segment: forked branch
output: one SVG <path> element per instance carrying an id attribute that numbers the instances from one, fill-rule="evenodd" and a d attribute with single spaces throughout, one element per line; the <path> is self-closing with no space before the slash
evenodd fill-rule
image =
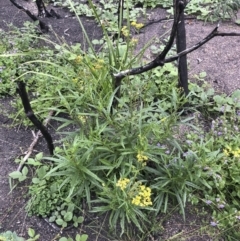
<path id="1" fill-rule="evenodd" d="M 220 32 L 218 31 L 219 25 L 218 26 L 214 28 L 212 32 L 199 42 L 191 47 L 171 57 L 161 60 L 158 65 L 156 64 L 157 60 L 155 59 L 159 59 L 159 56 L 149 63 L 143 66 L 138 67 L 130 69 L 125 70 L 113 75 L 116 79 L 121 79 L 127 76 L 132 75 L 140 74 L 147 71 L 152 69 L 158 66 L 162 66 L 166 63 L 172 62 L 176 60 L 180 57 L 188 54 L 197 49 L 206 43 L 213 38 L 217 36 L 240 36 L 240 33 L 231 32 L 231 33 L 224 32 Z"/>
<path id="2" fill-rule="evenodd" d="M 162 52 L 151 62 L 147 64 L 144 66 L 139 67 L 123 71 L 117 74 L 113 74 L 113 76 L 115 80 L 115 89 L 117 89 L 116 96 L 118 98 L 120 98 L 120 88 L 122 79 L 128 75 L 130 75 L 139 74 L 145 72 L 154 68 L 158 66 L 162 66 L 166 63 L 164 61 L 167 54 L 173 45 L 177 30 L 177 28 L 180 18 L 182 12 L 183 12 L 185 5 L 184 7 L 184 2 L 180 0 L 176 0 L 175 8 L 175 13 L 173 24 L 171 31 L 169 40 Z M 115 107 L 117 103 L 117 99 L 114 100 Z"/>

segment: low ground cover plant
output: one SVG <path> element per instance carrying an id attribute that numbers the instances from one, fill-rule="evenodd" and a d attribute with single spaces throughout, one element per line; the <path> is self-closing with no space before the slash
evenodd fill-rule
<path id="1" fill-rule="evenodd" d="M 52 118 L 62 123 L 59 131 L 70 125 L 75 125 L 71 132 L 65 133 L 65 138 L 61 140 L 52 157 L 39 155 L 34 159 L 30 159 L 21 174 L 15 172 L 10 174 L 13 179 L 27 178 L 29 166 L 36 166 L 35 175 L 29 188 L 29 201 L 26 209 L 30 215 L 38 215 L 49 218 L 49 222 L 54 222 L 63 228 L 69 225 L 77 226 L 84 221 L 81 213 L 84 208 L 91 212 L 101 214 L 108 213 L 109 232 L 124 236 L 134 229 L 142 240 L 155 231 L 148 217 L 156 217 L 161 213 L 167 213 L 173 207 L 178 207 L 184 218 L 186 202 L 205 205 L 212 209 L 212 220 L 208 226 L 213 226 L 215 238 L 221 236 L 239 238 L 239 211 L 238 171 L 240 154 L 238 129 L 239 123 L 240 91 L 236 91 L 230 96 L 216 94 L 211 88 L 190 84 L 190 94 L 185 98 L 178 87 L 177 69 L 174 63 L 170 63 L 161 68 L 159 67 L 139 75 L 125 77 L 121 87 L 121 96 L 118 100 L 117 105 L 113 106 L 116 91 L 114 87 L 113 71 L 119 71 L 138 66 L 141 61 L 141 54 L 135 55 L 136 40 L 131 36 L 130 26 L 140 27 L 141 23 L 127 21 L 127 25 L 119 29 L 119 39 L 113 43 L 106 33 L 103 40 L 102 51 L 96 52 L 92 43 L 88 39 L 88 49 L 82 49 L 80 44 L 69 46 L 65 44 L 57 44 L 34 34 L 34 26 L 28 23 L 25 25 L 24 32 L 15 30 L 11 45 L 5 36 L 1 40 L 1 55 L 0 64 L 3 68 L 1 77 L 4 93 L 14 89 L 14 82 L 21 80 L 26 82 L 32 99 L 31 106 L 42 120 L 50 110 L 57 114 Z M 15 121 L 23 120 L 24 116 L 20 101 L 16 99 L 14 106 L 19 112 L 13 116 Z M 35 44 L 45 40 L 52 47 L 36 48 Z M 67 118 L 60 117 L 59 114 L 67 114 Z M 98 20 L 99 14 L 92 8 Z M 184 115 L 187 109 L 191 115 Z M 25 125 L 30 124 L 25 119 Z"/>
<path id="2" fill-rule="evenodd" d="M 236 15 L 237 11 L 240 6 L 239 0 L 232 0 L 227 2 L 223 0 L 204 0 L 200 2 L 197 0 L 188 1 L 186 12 L 189 15 L 196 15 L 198 19 L 206 21 L 216 21 L 220 18 L 225 19 L 229 19 Z M 164 8 L 169 9 L 169 13 L 172 13 L 172 9 L 173 1 L 165 0 L 158 0 L 160 1 L 152 0 L 129 0 L 128 3 L 131 10 L 130 15 L 130 20 L 133 21 L 140 17 L 142 15 L 146 15 L 146 10 L 149 8 L 154 8 L 160 6 Z M 117 23 L 117 19 L 116 14 L 118 9 L 113 6 L 116 6 L 116 1 L 112 0 L 110 1 L 103 0 L 94 2 L 97 6 L 98 10 L 98 14 L 101 15 L 101 19 L 104 19 L 108 25 L 110 31 L 117 31 L 118 26 Z M 94 17 L 94 13 L 87 3 L 82 3 L 77 1 L 74 3 L 77 14 L 86 16 L 90 17 Z M 54 0 L 50 1 L 55 4 L 53 5 L 67 7 L 72 10 L 68 0 Z M 111 10 L 114 9 L 114 11 Z"/>
<path id="3" fill-rule="evenodd" d="M 6 232 L 0 233 L 0 240 L 7 241 L 24 241 L 26 240 L 23 238 L 18 236 L 15 232 L 7 231 Z M 35 230 L 31 228 L 28 229 L 28 234 L 29 238 L 26 241 L 34 241 L 39 239 L 40 235 L 35 233 Z"/>

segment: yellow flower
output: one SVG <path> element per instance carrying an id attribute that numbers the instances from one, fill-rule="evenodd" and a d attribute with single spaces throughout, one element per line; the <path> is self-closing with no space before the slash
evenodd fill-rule
<path id="1" fill-rule="evenodd" d="M 167 117 L 163 117 L 165 118 L 161 119 L 161 123 L 162 122 L 166 121 Z"/>
<path id="2" fill-rule="evenodd" d="M 229 156 L 229 153 L 227 149 L 224 149 L 223 151 L 226 156 Z"/>
<path id="3" fill-rule="evenodd" d="M 137 24 L 135 26 L 136 29 L 140 29 L 145 25 L 141 23 Z"/>
<path id="4" fill-rule="evenodd" d="M 95 67 L 95 69 L 100 69 L 104 66 L 97 64 L 93 67 Z"/>
<path id="5" fill-rule="evenodd" d="M 131 186 L 129 186 L 127 193 L 126 193 L 132 204 L 137 206 L 144 207 L 152 205 L 151 196 L 151 190 L 149 187 L 145 187 L 147 186 L 141 184 L 141 182 L 134 182 L 136 183 L 131 183 Z M 117 188 L 118 186 L 123 192 L 125 188 L 126 189 L 127 185 L 129 185 L 130 179 L 126 178 L 120 178 L 116 184 Z"/>
<path id="6" fill-rule="evenodd" d="M 141 196 L 138 195 L 132 199 L 132 204 L 139 206 L 141 203 Z"/>
<path id="7" fill-rule="evenodd" d="M 145 25 L 141 23 L 137 23 L 136 21 L 132 21 L 134 22 L 131 22 L 131 25 L 137 29 L 139 29 L 143 27 Z"/>
<path id="8" fill-rule="evenodd" d="M 133 21 L 132 23 L 131 21 L 131 25 L 135 27 L 137 23 L 135 22 L 137 21 Z"/>
<path id="9" fill-rule="evenodd" d="M 123 26 L 123 28 L 121 30 L 122 34 L 126 37 L 130 36 L 129 35 L 129 29 L 127 29 L 127 26 Z"/>
<path id="10" fill-rule="evenodd" d="M 79 55 L 75 58 L 75 62 L 78 64 L 82 62 L 83 57 L 80 55 Z"/>
<path id="11" fill-rule="evenodd" d="M 232 151 L 233 156 L 236 157 L 240 157 L 240 149 L 239 149 Z"/>
<path id="12" fill-rule="evenodd" d="M 104 64 L 105 63 L 103 59 L 98 59 L 96 63 L 94 65 L 94 69 L 99 69 L 103 68 Z"/>
<path id="13" fill-rule="evenodd" d="M 98 59 L 98 63 L 100 64 L 104 64 L 104 62 L 105 64 L 104 59 Z"/>
<path id="14" fill-rule="evenodd" d="M 77 78 L 73 78 L 72 81 L 73 83 L 77 83 L 78 81 L 78 79 Z"/>
<path id="15" fill-rule="evenodd" d="M 86 117 L 81 115 L 79 115 L 78 118 L 82 123 L 82 124 L 86 123 Z"/>
<path id="16" fill-rule="evenodd" d="M 130 181 L 130 179 L 126 178 L 122 178 L 124 179 L 119 179 L 116 185 L 118 188 L 119 186 L 121 190 L 124 190 L 127 186 Z"/>
<path id="17" fill-rule="evenodd" d="M 235 149 L 231 149 L 233 148 L 229 146 L 226 146 L 226 149 L 223 150 L 223 153 L 227 156 L 233 155 L 235 157 L 240 157 L 240 149 L 239 148 L 234 150 Z"/>
<path id="18" fill-rule="evenodd" d="M 132 200 L 132 204 L 143 207 L 152 205 L 151 196 L 151 190 L 150 188 L 145 186 L 146 185 L 140 185 L 138 189 L 138 193 Z"/>
<path id="19" fill-rule="evenodd" d="M 233 151 L 232 153 L 234 157 L 239 157 L 239 153 L 237 151 Z"/>
<path id="20" fill-rule="evenodd" d="M 148 159 L 148 157 L 142 154 L 144 153 L 141 151 L 139 151 L 137 155 L 137 160 L 140 162 L 146 162 Z"/>
<path id="21" fill-rule="evenodd" d="M 132 38 L 130 42 L 131 47 L 132 46 L 134 46 L 138 43 L 138 39 L 134 38 Z"/>

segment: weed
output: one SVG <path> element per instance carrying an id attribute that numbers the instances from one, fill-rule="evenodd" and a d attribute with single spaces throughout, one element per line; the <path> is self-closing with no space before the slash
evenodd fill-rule
<path id="1" fill-rule="evenodd" d="M 7 231 L 3 233 L 0 233 L 0 240 L 5 241 L 24 241 L 26 240 L 23 238 L 18 236 L 15 232 Z M 35 233 L 35 230 L 31 228 L 28 229 L 28 234 L 29 238 L 26 241 L 35 241 L 39 239 L 40 237 L 40 235 Z"/>

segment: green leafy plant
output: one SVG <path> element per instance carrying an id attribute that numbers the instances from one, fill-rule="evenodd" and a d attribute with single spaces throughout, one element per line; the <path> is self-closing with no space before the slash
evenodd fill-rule
<path id="1" fill-rule="evenodd" d="M 216 21 L 220 19 L 230 19 L 234 16 L 236 16 L 237 11 L 240 7 L 240 1 L 238 0 L 225 1 L 223 0 L 207 0 L 200 2 L 196 0 L 192 0 L 187 6 L 186 11 L 189 14 L 197 14 L 197 18 L 202 20 L 209 21 Z"/>
<path id="2" fill-rule="evenodd" d="M 20 182 L 25 181 L 23 180 L 27 179 L 28 174 L 29 170 L 27 166 L 25 166 L 19 171 L 14 171 L 10 173 L 9 172 L 9 177 L 13 179 L 17 179 Z M 43 153 L 39 153 L 34 157 L 36 158 L 28 158 L 27 162 L 25 162 L 29 165 L 34 166 L 39 166 L 41 165 L 40 160 L 42 159 L 43 155 Z M 15 159 L 15 162 L 20 164 L 21 166 L 25 161 L 23 157 L 19 159 Z"/>
<path id="3" fill-rule="evenodd" d="M 122 87 L 122 92 L 118 106 L 114 109 L 112 105 L 116 91 L 113 87 L 115 81 L 111 75 L 111 70 L 120 70 L 130 68 L 138 63 L 141 53 L 135 56 L 133 51 L 134 47 L 130 33 L 130 21 L 127 25 L 117 31 L 123 34 L 124 38 L 119 37 L 116 43 L 112 43 L 104 27 L 103 28 L 105 39 L 103 51 L 98 54 L 94 52 L 90 40 L 88 41 L 90 48 L 87 54 L 81 50 L 80 46 L 55 45 L 54 59 L 50 49 L 43 55 L 43 59 L 25 62 L 20 64 L 27 70 L 22 76 L 33 75 L 42 76 L 41 82 L 37 83 L 33 89 L 39 98 L 31 104 L 36 109 L 41 106 L 41 113 L 50 108 L 58 113 L 67 112 L 72 119 L 71 121 L 56 117 L 55 119 L 64 122 L 60 129 L 74 122 L 79 128 L 66 139 L 62 149 L 56 150 L 54 157 L 43 158 L 52 163 L 39 166 L 36 171 L 37 176 L 32 179 L 33 184 L 29 188 L 30 201 L 27 206 L 29 214 L 48 216 L 50 220 L 64 227 L 70 222 L 78 224 L 81 220 L 74 216 L 74 208 L 80 209 L 79 204 L 82 199 L 86 200 L 90 211 L 94 202 L 94 212 L 111 212 L 109 224 L 112 230 L 120 223 L 122 235 L 130 222 L 142 232 L 148 229 L 145 224 L 148 213 L 157 209 L 156 215 L 160 210 L 157 197 L 161 191 L 156 189 L 157 177 L 158 173 L 150 171 L 156 166 L 161 167 L 169 162 L 169 155 L 164 152 L 170 151 L 174 155 L 176 148 L 181 151 L 177 142 L 172 138 L 176 125 L 181 122 L 178 111 L 185 103 L 176 86 L 177 75 L 174 65 L 169 65 L 163 70 L 156 69 L 140 76 L 126 78 Z M 132 194 L 128 196 L 117 184 L 121 178 L 127 178 L 131 181 L 127 187 Z M 184 206 L 185 195 L 171 195 Z M 183 182 L 181 188 L 185 190 L 187 176 L 178 180 Z M 30 66 L 37 66 L 41 63 L 38 71 L 29 71 Z M 107 194 L 107 188 L 117 195 L 110 198 Z M 100 20 L 96 10 L 92 4 L 93 12 L 98 20 Z M 169 187 L 173 185 L 171 181 L 171 175 L 166 175 L 166 179 L 169 178 Z M 166 147 L 159 147 L 157 143 L 165 143 Z M 139 28 L 138 23 L 134 23 L 135 28 Z M 52 62 L 46 60 L 47 56 L 51 58 Z M 164 75 L 163 86 L 160 80 Z M 49 76 L 52 81 L 49 87 Z M 173 84 L 167 85 L 170 79 Z M 84 28 L 79 20 L 84 33 Z M 137 221 L 140 217 L 142 221 Z"/>
<path id="4" fill-rule="evenodd" d="M 15 233 L 17 232 L 5 231 L 7 232 L 0 233 L 0 240 L 5 241 L 24 241 L 26 240 L 24 238 L 20 237 Z M 29 238 L 26 241 L 34 241 L 39 239 L 40 237 L 40 235 L 35 233 L 35 230 L 31 228 L 28 229 L 28 234 Z"/>
<path id="5" fill-rule="evenodd" d="M 88 240 L 88 235 L 84 234 L 77 234 L 75 238 L 75 239 L 63 237 L 60 238 L 59 241 L 84 241 Z"/>
<path id="6" fill-rule="evenodd" d="M 67 227 L 70 223 L 77 227 L 79 223 L 83 223 L 83 217 L 77 217 L 75 213 L 76 213 L 77 208 L 76 204 L 79 203 L 79 197 L 70 199 L 68 196 L 69 194 L 69 190 L 74 191 L 69 185 L 63 183 L 63 179 L 55 177 L 49 178 L 44 178 L 46 174 L 49 167 L 43 164 L 37 171 L 37 176 L 32 179 L 33 184 L 30 186 L 29 191 L 30 199 L 26 208 L 29 215 L 36 215 L 44 217 L 49 217 L 49 222 L 54 222 L 58 225 L 62 227 Z"/>
<path id="7" fill-rule="evenodd" d="M 23 167 L 22 171 L 14 171 L 8 175 L 10 176 L 10 177 L 14 179 L 18 179 L 19 182 L 20 180 L 20 182 L 25 180 L 27 177 L 28 172 L 28 168 L 26 167 L 27 166 Z"/>
<path id="8" fill-rule="evenodd" d="M 55 207 L 55 211 L 51 213 L 49 220 L 49 222 L 54 222 L 61 227 L 65 227 L 69 226 L 69 223 L 73 223 L 74 228 L 75 227 L 78 227 L 83 221 L 84 220 L 82 216 L 77 217 L 79 216 L 74 215 L 75 207 L 76 206 L 72 203 L 66 203 L 66 202 L 61 205 L 62 206 Z"/>
<path id="9" fill-rule="evenodd" d="M 213 209 L 213 220 L 210 225 L 226 229 L 230 228 L 237 238 L 237 227 L 239 222 L 239 197 L 238 186 L 239 180 L 237 171 L 239 168 L 239 134 L 238 136 L 239 122 L 240 93 L 237 89 L 231 96 L 221 95 L 215 95 L 213 98 L 213 103 L 211 108 L 209 108 L 210 113 L 214 113 L 210 126 L 204 128 L 209 130 L 200 134 L 192 132 L 186 135 L 187 143 L 187 154 L 194 153 L 194 165 L 197 172 L 193 175 L 201 177 L 199 180 L 203 189 L 197 196 L 202 198 L 207 205 Z M 236 230 L 234 231 L 234 226 Z"/>
<path id="10" fill-rule="evenodd" d="M 30 238 L 27 239 L 27 241 L 34 241 L 39 239 L 40 237 L 40 235 L 38 234 L 36 234 L 35 230 L 31 228 L 28 229 L 28 234 Z"/>
<path id="11" fill-rule="evenodd" d="M 11 240 L 16 241 L 23 241 L 25 240 L 21 237 L 18 237 L 16 233 L 15 232 L 7 231 L 5 232 L 0 234 L 0 240 L 4 240 L 9 241 Z"/>

